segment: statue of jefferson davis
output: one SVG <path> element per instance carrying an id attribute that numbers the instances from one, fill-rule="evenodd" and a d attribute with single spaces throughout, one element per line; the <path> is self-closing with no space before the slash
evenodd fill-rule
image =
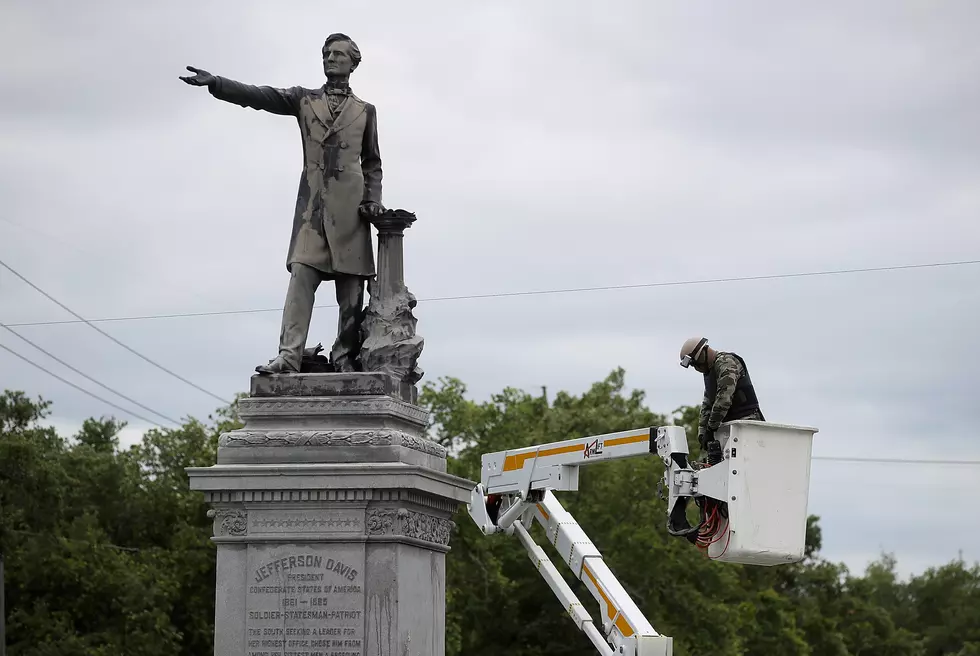
<path id="1" fill-rule="evenodd" d="M 309 330 L 315 294 L 321 281 L 334 280 L 339 312 L 337 335 L 329 357 L 336 371 L 358 370 L 357 355 L 360 348 L 365 283 L 375 272 L 370 219 L 382 213 L 382 169 L 375 107 L 352 94 L 348 79 L 361 60 L 359 48 L 348 36 L 338 33 L 328 36 L 321 50 L 326 83 L 316 90 L 295 86 L 287 89 L 249 85 L 187 66 L 194 75 L 179 78 L 192 86 L 206 86 L 213 97 L 252 109 L 296 117 L 302 138 L 304 163 L 300 180 L 286 265 L 290 278 L 284 306 L 278 356 L 255 371 L 270 374 L 299 372 Z"/>

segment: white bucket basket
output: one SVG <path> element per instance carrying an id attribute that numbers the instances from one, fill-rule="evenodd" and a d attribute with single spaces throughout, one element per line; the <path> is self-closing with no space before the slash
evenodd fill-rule
<path id="1" fill-rule="evenodd" d="M 755 421 L 736 421 L 722 426 L 715 435 L 721 444 L 725 460 L 715 467 L 727 467 L 727 491 L 728 521 L 723 534 L 708 547 L 708 557 L 723 562 L 768 566 L 798 562 L 804 557 L 812 442 L 817 429 Z"/>

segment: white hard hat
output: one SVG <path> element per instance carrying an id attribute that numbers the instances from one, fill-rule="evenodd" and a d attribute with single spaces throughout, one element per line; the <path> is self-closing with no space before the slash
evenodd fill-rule
<path id="1" fill-rule="evenodd" d="M 679 356 L 681 366 L 687 368 L 701 353 L 707 346 L 708 340 L 703 337 L 693 337 L 686 340 L 682 345 Z"/>

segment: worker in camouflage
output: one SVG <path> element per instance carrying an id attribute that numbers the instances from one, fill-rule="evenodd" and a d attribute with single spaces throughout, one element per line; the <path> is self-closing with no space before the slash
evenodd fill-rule
<path id="1" fill-rule="evenodd" d="M 746 365 L 743 359 L 735 353 L 717 351 L 708 346 L 708 339 L 696 336 L 684 342 L 680 351 L 681 365 L 686 368 L 690 366 L 704 375 L 705 390 L 700 412 L 698 437 L 702 452 L 720 451 L 720 446 L 713 435 L 723 423 L 738 420 L 765 420 Z"/>

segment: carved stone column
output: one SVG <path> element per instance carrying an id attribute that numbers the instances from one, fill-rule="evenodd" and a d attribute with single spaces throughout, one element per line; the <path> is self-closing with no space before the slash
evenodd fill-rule
<path id="1" fill-rule="evenodd" d="M 362 325 L 363 342 L 359 358 L 364 371 L 388 373 L 407 384 L 414 384 L 423 377 L 423 372 L 417 365 L 425 341 L 415 333 L 417 321 L 413 313 L 417 300 L 404 284 L 403 234 L 416 221 L 415 215 L 405 210 L 388 210 L 371 221 L 378 230 L 378 263 L 376 280 L 369 282 L 370 298 Z"/>
<path id="2" fill-rule="evenodd" d="M 250 396 L 240 401 L 239 412 L 245 427 L 220 435 L 216 466 L 188 469 L 192 489 L 202 491 L 211 507 L 217 553 L 215 656 L 283 656 L 287 654 L 370 656 L 443 656 L 445 652 L 445 558 L 454 526 L 451 517 L 475 484 L 446 473 L 446 449 L 425 437 L 428 414 L 416 404 L 416 388 L 383 372 L 252 376 Z"/>

